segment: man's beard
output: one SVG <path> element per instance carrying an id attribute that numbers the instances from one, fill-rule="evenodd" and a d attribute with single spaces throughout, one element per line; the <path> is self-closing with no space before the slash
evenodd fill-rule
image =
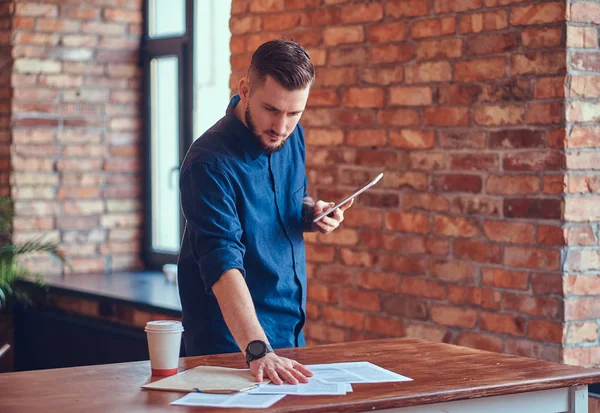
<path id="1" fill-rule="evenodd" d="M 253 122 L 248 104 L 245 111 L 245 118 L 246 124 L 248 128 L 251 132 L 254 138 L 257 143 L 265 152 L 265 153 L 270 154 L 281 150 L 284 146 L 287 141 L 289 136 L 285 137 L 281 142 L 281 143 L 276 146 L 269 145 L 262 141 L 259 133 Z M 272 130 L 268 132 L 274 135 L 279 135 Z"/>

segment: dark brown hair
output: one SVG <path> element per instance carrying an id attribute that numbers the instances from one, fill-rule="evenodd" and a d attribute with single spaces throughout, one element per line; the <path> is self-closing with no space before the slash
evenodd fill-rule
<path id="1" fill-rule="evenodd" d="M 297 43 L 289 40 L 273 40 L 264 43 L 254 52 L 249 69 L 249 77 L 253 80 L 257 80 L 262 84 L 266 79 L 267 75 L 271 76 L 286 89 L 292 91 L 302 89 L 313 85 L 315 78 L 315 72 L 314 67 L 306 50 Z"/>

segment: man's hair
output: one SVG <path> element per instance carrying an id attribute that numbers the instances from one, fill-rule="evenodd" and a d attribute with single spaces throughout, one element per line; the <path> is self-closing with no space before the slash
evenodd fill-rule
<path id="1" fill-rule="evenodd" d="M 302 89 L 313 85 L 315 78 L 315 72 L 314 67 L 306 50 L 296 42 L 285 40 L 273 40 L 262 44 L 254 53 L 252 57 L 248 73 L 251 79 L 257 81 L 261 84 L 265 82 L 267 75 L 269 75 L 286 89 L 290 91 Z"/>

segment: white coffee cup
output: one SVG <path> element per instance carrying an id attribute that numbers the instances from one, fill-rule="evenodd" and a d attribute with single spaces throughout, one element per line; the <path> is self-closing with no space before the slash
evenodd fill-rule
<path id="1" fill-rule="evenodd" d="M 147 336 L 152 375 L 165 376 L 169 376 L 177 373 L 181 340 L 183 329 L 181 322 L 173 320 L 158 320 L 156 321 L 149 321 L 146 325 L 145 329 Z"/>

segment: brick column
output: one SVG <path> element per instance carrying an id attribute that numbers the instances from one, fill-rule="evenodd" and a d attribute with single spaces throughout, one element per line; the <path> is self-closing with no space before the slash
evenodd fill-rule
<path id="1" fill-rule="evenodd" d="M 11 162 L 12 166 L 12 192 L 17 216 L 14 223 L 16 239 L 28 239 L 43 234 L 61 244 L 77 273 L 135 269 L 140 267 L 141 214 L 141 133 L 140 92 L 141 70 L 137 67 L 142 17 L 142 0 L 127 0 L 115 7 L 111 1 L 79 2 L 55 1 L 51 3 L 22 1 L 15 2 L 12 26 L 12 55 L 15 61 L 11 79 L 13 91 L 10 120 L 12 128 Z M 28 264 L 35 272 L 60 273 L 63 269 L 58 262 L 35 256 Z M 0 123 L 2 129 L 7 118 L 3 114 Z M 3 30 L 0 43 L 6 43 Z M 7 73 L 3 70 L 0 79 L 5 79 Z"/>
<path id="2" fill-rule="evenodd" d="M 600 316 L 600 154 L 600 74 L 600 51 L 598 42 L 600 18 L 600 4 L 596 2 L 572 1 L 569 5 L 567 28 L 568 71 L 567 84 L 567 136 L 564 143 L 568 171 L 565 198 L 565 222 L 566 254 L 564 267 L 565 273 L 565 317 L 566 329 L 564 362 L 589 366 L 600 366 L 600 345 L 598 333 L 598 320 Z"/>
<path id="3" fill-rule="evenodd" d="M 4 1 L 0 3 L 0 197 L 6 197 L 10 196 L 10 155 L 11 133 L 10 127 L 12 90 L 11 85 L 11 74 L 13 62 L 11 53 L 12 13 L 14 5 L 11 1 Z"/>

